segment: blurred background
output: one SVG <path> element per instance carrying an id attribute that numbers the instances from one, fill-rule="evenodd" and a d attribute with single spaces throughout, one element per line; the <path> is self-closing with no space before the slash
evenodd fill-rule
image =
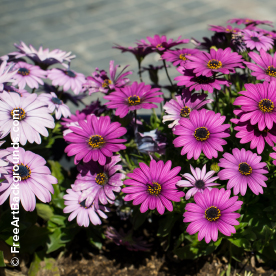
<path id="1" fill-rule="evenodd" d="M 201 41 L 203 36 L 211 36 L 213 32 L 208 31 L 208 24 L 219 25 L 226 25 L 227 20 L 233 18 L 242 18 L 246 17 L 254 19 L 276 21 L 276 0 L 234 0 L 230 1 L 218 0 L 92 0 L 0 0 L 0 27 L 1 31 L 0 40 L 0 56 L 4 55 L 15 50 L 13 43 L 24 41 L 27 45 L 32 44 L 35 48 L 42 46 L 51 50 L 58 48 L 66 51 L 70 51 L 78 57 L 71 62 L 71 69 L 89 75 L 97 68 L 109 71 L 109 60 L 114 60 L 115 64 L 130 65 L 129 69 L 133 71 L 131 81 L 138 80 L 136 60 L 132 54 L 128 53 L 121 54 L 120 50 L 112 49 L 115 43 L 125 46 L 135 46 L 136 40 L 144 39 L 155 34 L 163 35 L 175 39 L 181 35 L 183 39 L 193 37 Z M 142 66 L 153 65 L 162 65 L 157 54 L 151 54 L 143 61 Z M 160 74 L 161 84 L 168 83 L 164 70 Z M 179 74 L 174 68 L 169 68 L 169 72 L 172 78 Z M 87 103 L 101 95 L 94 95 L 86 100 Z M 179 46 L 190 48 L 195 47 L 190 43 Z M 143 76 L 144 81 L 149 82 L 145 72 Z"/>

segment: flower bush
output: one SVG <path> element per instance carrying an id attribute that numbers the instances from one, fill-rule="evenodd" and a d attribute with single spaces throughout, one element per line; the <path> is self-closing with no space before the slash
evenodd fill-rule
<path id="1" fill-rule="evenodd" d="M 234 19 L 227 21 L 238 26 L 210 26 L 215 35 L 201 42 L 191 39 L 195 49 L 183 48 L 189 39 L 173 39 L 157 35 L 138 41 L 135 47 L 113 46 L 123 52 L 131 52 L 137 60 L 138 72 L 137 81 L 131 82 L 127 77 L 136 70 L 121 69 L 110 60 L 109 74 L 103 69 L 97 68 L 89 77 L 72 70 L 75 56 L 58 49 L 52 50 L 28 46 L 23 42 L 14 45 L 18 50 L 0 58 L 0 173 L 1 178 L 0 195 L 0 239 L 12 246 L 12 210 L 18 210 L 19 224 L 20 252 L 45 256 L 68 249 L 78 234 L 91 245 L 100 249 L 105 238 L 126 249 L 148 251 L 153 246 L 138 230 L 151 224 L 155 242 L 163 245 L 163 250 L 171 252 L 180 259 L 193 259 L 213 253 L 222 254 L 239 261 L 254 254 L 259 261 L 270 263 L 276 262 L 276 187 L 275 183 L 276 147 L 276 73 L 275 48 L 276 32 L 264 30 L 256 26 L 272 22 L 247 19 Z M 71 114 L 68 101 L 79 107 L 86 96 L 97 92 L 108 101 L 104 104 L 97 100 Z M 152 53 L 157 53 L 164 66 L 151 65 L 142 69 L 143 60 Z M 163 69 L 168 77 L 168 85 L 160 85 L 158 74 Z M 153 84 L 143 83 L 143 73 L 148 70 Z M 18 194 L 13 193 L 14 172 L 19 182 Z M 178 76 L 174 80 L 170 78 L 167 61 Z M 144 109 L 152 109 L 152 114 L 147 118 L 142 115 Z M 128 222 L 126 234 L 119 224 Z M 162 113 L 157 115 L 155 110 L 159 105 Z"/>

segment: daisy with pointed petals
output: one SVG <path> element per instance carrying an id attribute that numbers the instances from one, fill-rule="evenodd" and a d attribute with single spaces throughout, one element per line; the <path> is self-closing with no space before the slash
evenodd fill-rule
<path id="1" fill-rule="evenodd" d="M 210 191 L 206 189 L 201 193 L 197 193 L 194 197 L 195 203 L 188 203 L 185 208 L 186 212 L 183 214 L 184 218 L 183 222 L 191 222 L 188 226 L 186 230 L 191 236 L 197 232 L 198 232 L 198 240 L 201 241 L 204 237 L 207 244 L 212 240 L 215 242 L 218 238 L 218 231 L 220 231 L 223 235 L 230 236 L 236 232 L 234 225 L 239 225 L 239 223 L 236 219 L 240 217 L 240 214 L 234 212 L 240 209 L 243 202 L 238 200 L 238 196 L 230 197 L 231 192 L 228 190 L 215 188 Z"/>
<path id="2" fill-rule="evenodd" d="M 227 189 L 235 188 L 232 190 L 236 196 L 239 192 L 243 196 L 246 194 L 247 184 L 254 194 L 258 195 L 259 193 L 263 194 L 263 187 L 267 187 L 264 181 L 268 180 L 268 178 L 262 174 L 265 174 L 269 172 L 265 168 L 267 163 L 261 162 L 261 156 L 259 156 L 255 153 L 242 149 L 240 150 L 236 148 L 232 150 L 232 155 L 229 153 L 224 153 L 223 156 L 219 161 L 219 166 L 225 168 L 218 173 L 219 178 L 222 180 L 229 180 L 227 184 Z"/>
<path id="3" fill-rule="evenodd" d="M 66 118 L 71 116 L 71 114 L 70 110 L 68 106 L 64 104 L 62 100 L 60 100 L 54 92 L 52 92 L 49 94 L 43 93 L 38 96 L 38 100 L 39 100 L 46 103 L 48 106 L 49 111 L 52 113 L 55 111 L 55 115 L 56 119 L 60 119 L 61 117 L 62 116 Z"/>
<path id="4" fill-rule="evenodd" d="M 242 61 L 243 61 L 242 56 L 235 52 L 231 53 L 231 48 L 227 47 L 229 48 L 223 49 L 218 49 L 217 51 L 213 49 L 210 50 L 210 53 L 202 52 L 194 56 L 190 56 L 189 59 L 191 62 L 186 62 L 185 68 L 190 69 L 194 69 L 193 72 L 198 76 L 202 75 L 208 77 L 212 77 L 214 73 L 220 72 L 224 74 L 234 73 L 236 67 L 243 68 Z"/>
<path id="5" fill-rule="evenodd" d="M 64 69 L 52 68 L 54 69 L 49 70 L 48 73 L 47 77 L 51 80 L 52 80 L 52 85 L 56 86 L 57 85 L 61 86 L 63 87 L 63 91 L 67 91 L 71 88 L 73 92 L 77 95 L 82 92 L 82 86 L 85 82 L 85 77 L 82 73 L 78 73 L 68 68 Z"/>
<path id="6" fill-rule="evenodd" d="M 237 18 L 233 18 L 235 19 L 231 19 L 226 22 L 233 24 L 233 23 L 237 23 L 235 24 L 239 25 L 243 24 L 248 25 L 256 25 L 265 24 L 270 26 L 273 27 L 272 22 L 273 24 L 273 22 L 266 20 L 255 20 L 247 18 L 243 19 Z"/>
<path id="7" fill-rule="evenodd" d="M 88 207 L 94 202 L 96 208 L 98 209 L 99 203 L 105 205 L 109 203 L 114 203 L 115 197 L 114 192 L 120 192 L 123 184 L 122 180 L 126 176 L 122 173 L 117 172 L 122 169 L 123 166 L 116 164 L 122 160 L 119 155 L 115 156 L 112 156 L 110 160 L 104 166 L 100 166 L 97 162 L 91 161 L 83 165 L 78 166 L 79 173 L 72 188 L 75 191 L 80 191 L 82 192 L 79 198 L 80 203 L 85 200 L 85 206 Z"/>
<path id="8" fill-rule="evenodd" d="M 276 81 L 276 53 L 274 53 L 274 57 L 264 51 L 262 48 L 260 51 L 260 55 L 254 52 L 251 52 L 248 54 L 253 61 L 257 63 L 258 64 L 256 64 L 249 62 L 243 62 L 246 64 L 248 68 L 254 71 L 250 74 L 254 76 L 259 80 L 263 80 L 262 79 L 269 82 L 274 81 Z"/>
<path id="9" fill-rule="evenodd" d="M 138 46 L 136 47 L 124 47 L 117 44 L 115 44 L 116 46 L 111 47 L 117 49 L 118 49 L 122 51 L 122 53 L 126 52 L 130 52 L 131 53 L 135 56 L 139 63 L 140 62 L 146 57 L 144 56 L 146 56 L 151 53 L 154 52 L 151 48 L 151 47 Z"/>
<path id="10" fill-rule="evenodd" d="M 150 85 L 145 85 L 145 83 L 141 83 L 133 82 L 131 86 L 127 86 L 123 88 L 114 90 L 116 91 L 111 93 L 107 96 L 102 97 L 110 101 L 104 104 L 110 109 L 116 109 L 115 115 L 121 118 L 125 117 L 128 113 L 130 111 L 138 110 L 143 108 L 146 109 L 157 108 L 157 105 L 153 104 L 153 102 L 159 103 L 163 101 L 163 98 L 157 96 L 164 94 L 161 92 L 156 92 L 160 90 L 159 88 L 154 88 L 152 89 Z"/>
<path id="11" fill-rule="evenodd" d="M 4 175 L 6 181 L 2 182 L 0 188 L 0 204 L 1 206 L 10 195 L 10 203 L 14 202 L 13 197 L 18 197 L 22 204 L 23 208 L 27 211 L 32 211 L 35 209 L 36 201 L 36 197 L 40 200 L 45 203 L 51 201 L 51 192 L 53 195 L 54 191 L 52 184 L 57 184 L 58 182 L 56 178 L 50 174 L 51 172 L 48 167 L 45 166 L 46 162 L 41 156 L 30 151 L 26 151 L 20 147 L 17 150 L 19 153 L 18 163 L 14 165 L 15 158 L 13 152 L 15 148 L 6 148 L 11 154 L 5 158 L 11 163 L 6 167 L 8 174 Z M 13 179 L 13 169 L 17 169 L 17 172 L 21 179 L 18 183 L 19 187 L 18 191 L 20 192 L 17 196 L 12 192 L 14 180 Z"/>
<path id="12" fill-rule="evenodd" d="M 43 79 L 47 73 L 47 72 L 43 70 L 38 66 L 32 65 L 25 62 L 19 61 L 21 62 L 16 63 L 12 69 L 17 70 L 17 73 L 13 76 L 15 80 L 13 84 L 14 85 L 18 85 L 19 89 L 24 89 L 27 84 L 30 88 L 39 88 L 39 84 L 43 85 L 42 77 Z"/>
<path id="13" fill-rule="evenodd" d="M 48 137 L 48 132 L 46 128 L 51 128 L 52 130 L 55 126 L 54 120 L 50 113 L 50 112 L 45 103 L 38 100 L 36 94 L 31 94 L 25 97 L 21 97 L 16 93 L 10 93 L 4 92 L 0 94 L 0 132 L 2 132 L 4 137 L 10 133 L 11 139 L 15 142 L 19 137 L 19 141 L 23 146 L 27 142 L 41 144 L 41 135 L 47 137 Z M 13 117 L 19 121 L 19 126 L 14 127 L 13 121 Z"/>
<path id="14" fill-rule="evenodd" d="M 149 168 L 145 163 L 139 163 L 140 168 L 133 169 L 133 173 L 128 173 L 127 175 L 130 179 L 125 180 L 123 184 L 129 185 L 121 190 L 127 194 L 124 198 L 125 201 L 129 201 L 133 200 L 133 205 L 137 205 L 141 204 L 140 211 L 142 213 L 146 212 L 148 209 L 153 210 L 156 208 L 160 215 L 164 214 L 165 208 L 166 207 L 168 211 L 173 211 L 173 206 L 171 201 L 180 202 L 180 198 L 184 196 L 185 193 L 177 190 L 176 185 L 177 181 L 181 179 L 181 177 L 176 175 L 181 171 L 181 167 L 176 167 L 171 170 L 171 161 L 167 161 L 165 164 L 161 161 L 156 162 L 155 160 L 151 160 Z"/>
<path id="15" fill-rule="evenodd" d="M 243 95 L 236 98 L 233 105 L 240 105 L 242 110 L 245 112 L 241 115 L 240 120 L 242 122 L 249 120 L 252 125 L 258 124 L 259 131 L 263 131 L 266 127 L 270 130 L 273 126 L 273 122 L 276 123 L 276 106 L 275 108 L 276 102 L 276 83 L 274 81 L 270 83 L 266 82 L 257 84 L 244 84 L 246 91 L 240 91 L 239 94 Z"/>
<path id="16" fill-rule="evenodd" d="M 30 94 L 27 90 L 23 89 L 19 89 L 13 86 L 7 85 L 5 83 L 3 90 L 4 91 L 11 93 L 16 93 L 21 97 L 25 97 L 30 95 L 31 93 Z"/>
<path id="17" fill-rule="evenodd" d="M 215 113 L 214 111 L 208 111 L 203 109 L 198 111 L 196 110 L 192 111 L 189 118 L 183 118 L 179 120 L 179 125 L 176 126 L 173 132 L 176 135 L 181 135 L 175 139 L 174 139 L 173 143 L 175 147 L 183 147 L 181 151 L 181 155 L 187 154 L 187 159 L 191 159 L 192 157 L 196 160 L 198 159 L 202 151 L 208 159 L 217 158 L 218 156 L 217 151 L 223 151 L 222 145 L 228 144 L 223 138 L 230 137 L 230 134 L 226 132 L 226 129 L 230 128 L 230 124 L 223 124 L 226 118 L 219 113 Z"/>
<path id="18" fill-rule="evenodd" d="M 14 81 L 14 76 L 17 72 L 18 71 L 13 68 L 14 66 L 14 64 L 9 64 L 11 65 L 7 66 L 7 62 L 5 61 L 4 60 L 1 64 L 0 69 L 0 91 L 3 91 L 4 89 L 4 83 L 11 82 L 13 83 L 15 80 Z"/>
<path id="19" fill-rule="evenodd" d="M 71 118 L 62 118 L 61 126 L 62 124 L 64 129 L 63 134 L 63 136 L 67 135 L 68 133 L 72 133 L 73 131 L 68 127 L 72 126 L 79 127 L 79 123 L 78 122 L 79 120 L 87 122 L 86 119 L 87 114 L 82 113 L 78 110 L 77 110 L 75 115 L 73 114 L 69 117 Z"/>
<path id="20" fill-rule="evenodd" d="M 182 96 L 175 96 L 176 100 L 172 99 L 168 102 L 165 104 L 163 108 L 168 115 L 163 116 L 163 123 L 167 121 L 173 121 L 172 123 L 167 126 L 171 128 L 178 124 L 179 120 L 182 118 L 188 118 L 190 113 L 194 110 L 197 110 L 201 108 L 208 103 L 210 103 L 214 100 L 210 99 L 206 100 L 207 95 L 203 95 L 195 94 L 191 95 L 191 92 L 187 90 L 183 89 L 182 92 Z"/>
<path id="21" fill-rule="evenodd" d="M 201 170 L 198 168 L 194 169 L 190 164 L 190 169 L 192 173 L 192 175 L 188 173 L 183 174 L 182 176 L 188 180 L 181 180 L 176 183 L 177 186 L 182 187 L 188 187 L 190 188 L 185 197 L 187 201 L 188 200 L 198 192 L 199 192 L 203 193 L 205 189 L 207 189 L 212 190 L 211 186 L 217 186 L 221 184 L 215 183 L 213 182 L 220 177 L 216 176 L 217 177 L 212 177 L 215 173 L 215 171 L 210 171 L 206 174 L 206 163 Z"/>
<path id="22" fill-rule="evenodd" d="M 116 139 L 122 136 L 127 132 L 126 128 L 122 127 L 120 123 L 117 122 L 111 123 L 109 116 L 105 116 L 97 117 L 94 115 L 90 115 L 86 117 L 87 122 L 83 121 L 78 121 L 80 127 L 75 127 L 73 126 L 69 127 L 73 132 L 68 134 L 64 137 L 65 141 L 71 143 L 65 148 L 65 152 L 69 156 L 75 155 L 74 162 L 77 165 L 83 158 L 83 162 L 87 163 L 91 160 L 98 161 L 100 165 L 106 165 L 106 157 L 111 157 L 113 153 L 127 148 L 122 143 L 127 141 L 124 139 Z"/>
<path id="23" fill-rule="evenodd" d="M 184 67 L 180 66 L 176 69 L 183 75 L 175 78 L 173 79 L 180 82 L 177 83 L 178 86 L 183 86 L 183 85 L 188 88 L 189 88 L 190 91 L 195 90 L 195 91 L 199 91 L 203 90 L 204 91 L 208 91 L 209 93 L 213 93 L 213 89 L 215 88 L 216 89 L 221 90 L 221 85 L 225 85 L 229 87 L 229 82 L 225 79 L 220 78 L 216 78 L 214 75 L 210 77 L 202 76 L 198 76 L 190 69 L 185 69 Z"/>
<path id="24" fill-rule="evenodd" d="M 241 30 L 237 28 L 233 28 L 231 25 L 227 25 L 227 27 L 222 26 L 210 25 L 211 29 L 210 27 L 209 30 L 214 31 L 218 33 L 236 33 L 240 31 Z"/>
<path id="25" fill-rule="evenodd" d="M 273 48 L 273 39 L 257 32 L 248 30 L 244 29 L 246 30 L 243 30 L 243 39 L 246 46 L 252 50 L 256 48 L 259 52 L 262 49 L 266 51 Z"/>
<path id="26" fill-rule="evenodd" d="M 103 211 L 108 212 L 108 210 L 106 207 L 102 206 L 98 209 L 95 208 L 94 204 L 93 204 L 88 207 L 85 206 L 85 202 L 84 201 L 80 202 L 79 199 L 81 192 L 77 192 L 72 190 L 73 189 L 68 189 L 66 190 L 67 194 L 63 195 L 64 203 L 66 206 L 63 211 L 65 213 L 71 213 L 68 218 L 68 221 L 72 221 L 76 216 L 77 218 L 77 224 L 80 226 L 88 227 L 90 223 L 90 222 L 94 225 L 100 225 L 101 223 L 100 217 L 105 218 L 106 220 L 107 216 Z"/>

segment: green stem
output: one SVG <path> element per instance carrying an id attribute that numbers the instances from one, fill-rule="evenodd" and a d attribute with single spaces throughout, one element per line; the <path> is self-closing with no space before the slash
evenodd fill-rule
<path id="1" fill-rule="evenodd" d="M 137 110 L 134 110 L 135 122 L 135 128 L 137 124 Z"/>
<path id="2" fill-rule="evenodd" d="M 218 99 L 218 93 L 216 89 L 215 92 L 215 101 L 216 107 L 216 111 L 219 112 L 219 108 Z"/>
<path id="3" fill-rule="evenodd" d="M 171 79 L 168 73 L 166 65 L 166 62 L 163 58 L 163 62 L 166 74 L 168 78 L 171 85 L 172 86 L 174 86 L 174 84 L 173 84 Z"/>
<path id="4" fill-rule="evenodd" d="M 34 93 L 36 89 L 37 88 L 33 88 L 31 93 Z"/>
<path id="5" fill-rule="evenodd" d="M 139 71 L 138 72 L 140 80 L 140 82 L 143 82 L 142 78 L 141 67 L 141 63 L 142 62 L 138 61 L 138 69 Z"/>

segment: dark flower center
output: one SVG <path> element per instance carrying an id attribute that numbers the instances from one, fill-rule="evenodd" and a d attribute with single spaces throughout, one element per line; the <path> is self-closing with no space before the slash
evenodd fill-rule
<path id="1" fill-rule="evenodd" d="M 21 121 L 22 120 L 26 117 L 26 113 L 25 113 L 24 109 L 20 108 L 14 108 L 11 112 L 11 116 L 13 119 Z"/>
<path id="2" fill-rule="evenodd" d="M 276 77 L 276 68 L 273 66 L 268 66 L 267 71 L 266 69 L 266 74 L 270 75 L 268 76 Z"/>
<path id="3" fill-rule="evenodd" d="M 149 194 L 151 195 L 155 195 L 156 196 L 160 194 L 161 192 L 161 185 L 159 183 L 155 182 L 151 183 L 153 184 L 149 184 L 147 185 Z"/>
<path id="4" fill-rule="evenodd" d="M 98 135 L 94 135 L 90 137 L 88 144 L 93 148 L 100 148 L 103 144 L 104 146 L 105 142 L 102 136 Z"/>
<path id="5" fill-rule="evenodd" d="M 213 59 L 211 61 L 210 59 L 208 63 L 207 64 L 208 68 L 213 69 L 218 69 L 222 67 L 222 65 L 221 61 L 220 61 Z"/>
<path id="6" fill-rule="evenodd" d="M 196 180 L 195 185 L 196 188 L 201 189 L 205 186 L 205 184 L 203 180 Z"/>
<path id="7" fill-rule="evenodd" d="M 56 97 L 52 97 L 52 99 L 51 99 L 53 103 L 60 105 L 62 104 L 62 101 Z"/>
<path id="8" fill-rule="evenodd" d="M 267 112 L 269 113 L 273 111 L 274 107 L 274 103 L 269 99 L 263 99 L 259 102 L 258 106 L 259 104 L 259 109 L 263 112 L 267 113 Z"/>
<path id="9" fill-rule="evenodd" d="M 69 76 L 71 78 L 75 78 L 76 76 L 76 75 L 73 71 L 69 70 L 65 71 L 65 74 Z"/>
<path id="10" fill-rule="evenodd" d="M 129 105 L 134 106 L 140 104 L 141 101 L 139 96 L 133 95 L 135 96 L 132 96 L 128 97 L 128 101 Z"/>
<path id="11" fill-rule="evenodd" d="M 252 36 L 251 39 L 252 40 L 255 42 L 260 42 L 259 38 L 257 37 Z"/>
<path id="12" fill-rule="evenodd" d="M 28 76 L 30 74 L 30 70 L 29 70 L 25 68 L 18 68 L 20 69 L 16 72 L 19 74 L 23 76 Z"/>
<path id="13" fill-rule="evenodd" d="M 200 77 L 195 77 L 195 81 L 200 84 L 202 84 L 209 83 L 212 79 L 210 77 L 202 76 L 198 76 Z"/>
<path id="14" fill-rule="evenodd" d="M 181 117 L 188 117 L 190 112 L 191 111 L 189 107 L 185 106 L 185 107 L 181 109 L 180 114 Z"/>
<path id="15" fill-rule="evenodd" d="M 246 175 L 246 176 L 251 174 L 252 173 L 252 169 L 251 166 L 250 166 L 245 162 L 243 162 L 239 164 L 239 171 L 242 175 Z"/>
<path id="16" fill-rule="evenodd" d="M 102 87 L 106 88 L 107 87 L 113 82 L 109 79 L 105 79 L 102 84 Z"/>
<path id="17" fill-rule="evenodd" d="M 18 173 L 21 178 L 21 180 L 25 180 L 29 178 L 30 178 L 31 174 L 31 172 L 30 168 L 26 165 L 25 166 L 22 162 L 19 166 L 18 164 L 19 168 Z"/>
<path id="18" fill-rule="evenodd" d="M 186 59 L 185 54 L 180 54 L 179 57 L 181 60 L 186 60 L 187 58 Z"/>
<path id="19" fill-rule="evenodd" d="M 161 48 L 163 48 L 162 42 L 161 44 L 156 45 L 157 50 L 158 49 Z"/>
<path id="20" fill-rule="evenodd" d="M 106 184 L 108 180 L 108 175 L 107 177 L 106 173 L 101 173 L 97 174 L 97 175 L 95 179 L 96 183 L 100 185 L 104 185 Z"/>
<path id="21" fill-rule="evenodd" d="M 200 127 L 196 129 L 194 133 L 194 138 L 195 136 L 196 140 L 200 141 L 204 141 L 208 139 L 210 135 L 210 133 L 206 127 Z"/>
<path id="22" fill-rule="evenodd" d="M 205 211 L 205 218 L 209 221 L 215 221 L 219 219 L 221 215 L 221 211 L 216 207 L 214 206 L 212 206 L 208 208 Z"/>
<path id="23" fill-rule="evenodd" d="M 87 209 L 91 207 L 92 206 L 87 207 L 86 205 L 85 207 L 85 201 L 87 200 L 82 200 L 84 201 L 79 202 L 79 205 L 84 208 Z"/>

